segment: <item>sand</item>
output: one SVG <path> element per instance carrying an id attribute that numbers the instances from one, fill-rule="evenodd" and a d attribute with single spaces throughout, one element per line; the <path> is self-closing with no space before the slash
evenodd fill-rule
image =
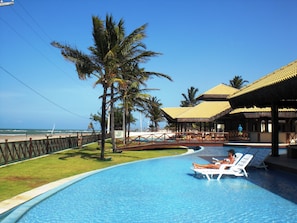
<path id="1" fill-rule="evenodd" d="M 9 142 L 14 142 L 25 141 L 29 141 L 31 137 L 32 140 L 38 140 L 45 139 L 47 138 L 46 134 L 35 134 L 29 135 L 31 134 L 25 135 L 26 134 L 22 135 L 0 135 L 0 143 L 4 143 L 6 139 Z M 58 134 L 59 133 L 51 135 L 49 138 L 57 138 L 62 137 L 77 136 L 77 134 L 75 133 L 64 133 Z"/>

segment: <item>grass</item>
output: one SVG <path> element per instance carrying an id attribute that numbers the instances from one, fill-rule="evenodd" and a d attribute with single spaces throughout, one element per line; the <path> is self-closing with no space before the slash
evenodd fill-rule
<path id="1" fill-rule="evenodd" d="M 0 168 L 0 201 L 5 200 L 24 192 L 54 181 L 78 174 L 119 164 L 138 160 L 158 157 L 182 154 L 187 150 L 178 148 L 172 149 L 155 150 L 139 151 L 124 151 L 121 153 L 111 153 L 110 144 L 106 145 L 105 157 L 111 157 L 111 161 L 104 161 L 100 160 L 100 150 L 97 149 L 98 143 L 93 143 L 81 149 L 73 149 L 53 154 L 40 158 L 26 161 Z"/>

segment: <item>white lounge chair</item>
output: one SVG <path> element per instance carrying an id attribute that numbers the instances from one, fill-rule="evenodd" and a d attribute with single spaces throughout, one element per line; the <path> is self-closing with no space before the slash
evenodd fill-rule
<path id="1" fill-rule="evenodd" d="M 242 153 L 235 153 L 235 160 L 233 164 L 236 164 L 240 159 L 243 155 Z M 219 159 L 213 157 L 212 160 L 215 162 L 219 162 Z"/>
<path id="2" fill-rule="evenodd" d="M 192 168 L 192 169 L 195 173 L 201 174 L 206 176 L 209 181 L 211 179 L 213 175 L 218 175 L 217 180 L 221 180 L 219 179 L 224 175 L 244 176 L 248 177 L 248 175 L 245 169 L 245 168 L 249 163 L 252 160 L 253 156 L 252 154 L 245 154 L 240 160 L 236 162 L 236 161 L 232 164 L 222 164 L 219 169 L 196 168 Z"/>
<path id="3" fill-rule="evenodd" d="M 244 155 L 241 153 L 235 153 L 235 159 L 233 164 L 228 164 L 231 166 L 233 166 L 237 164 L 242 157 Z M 214 158 L 212 158 L 213 162 L 219 162 L 220 160 L 216 158 L 212 157 Z M 194 170 L 195 174 L 195 176 L 197 172 L 193 169 L 195 168 L 190 168 Z M 212 175 L 211 176 L 212 178 Z"/>

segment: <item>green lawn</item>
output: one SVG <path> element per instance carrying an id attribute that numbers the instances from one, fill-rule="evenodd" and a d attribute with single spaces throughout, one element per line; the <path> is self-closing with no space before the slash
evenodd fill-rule
<path id="1" fill-rule="evenodd" d="M 159 150 L 137 151 L 124 151 L 121 153 L 112 153 L 110 149 L 110 144 L 107 144 L 107 147 L 105 157 L 111 157 L 111 161 L 104 161 L 100 160 L 100 150 L 97 150 L 98 144 L 94 143 L 87 146 L 81 149 L 77 149 L 69 150 L 40 158 L 19 163 L 0 168 L 0 201 L 8 199 L 18 194 L 48 183 L 54 181 L 78 174 L 115 165 L 119 164 L 143 159 L 181 154 L 186 152 L 186 149 L 167 149 Z"/>

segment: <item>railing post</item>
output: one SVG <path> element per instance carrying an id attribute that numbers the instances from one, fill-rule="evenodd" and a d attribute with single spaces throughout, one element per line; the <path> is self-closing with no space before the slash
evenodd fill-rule
<path id="1" fill-rule="evenodd" d="M 9 148 L 8 147 L 8 139 L 5 139 L 5 146 L 3 156 L 5 165 L 6 164 L 8 163 L 8 154 L 7 156 Z"/>
<path id="2" fill-rule="evenodd" d="M 46 136 L 46 154 L 49 154 L 49 136 Z"/>
<path id="3" fill-rule="evenodd" d="M 32 147 L 31 146 L 32 138 L 29 138 L 29 157 L 32 158 Z M 26 144 L 26 143 L 25 142 L 25 144 Z"/>

